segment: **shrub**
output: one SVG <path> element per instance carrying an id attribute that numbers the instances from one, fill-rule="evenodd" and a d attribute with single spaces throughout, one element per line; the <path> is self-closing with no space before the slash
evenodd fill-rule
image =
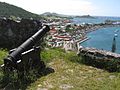
<path id="1" fill-rule="evenodd" d="M 3 60 L 8 53 L 7 54 L 7 50 L 3 49 L 0 49 L 0 64 L 4 63 L 3 62 Z"/>

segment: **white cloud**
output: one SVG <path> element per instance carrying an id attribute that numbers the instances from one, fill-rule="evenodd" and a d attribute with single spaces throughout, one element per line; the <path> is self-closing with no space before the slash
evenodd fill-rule
<path id="1" fill-rule="evenodd" d="M 86 0 L 33 0 L 35 1 L 31 0 L 2 0 L 0 1 L 11 3 L 9 4 L 13 4 L 15 5 L 23 8 L 34 13 L 40 14 L 41 13 L 48 12 L 46 11 L 50 12 L 54 12 L 66 14 L 71 14 L 73 15 L 78 14 L 82 15 L 80 14 L 91 14 L 91 12 L 92 12 L 96 9 L 94 5 L 90 2 Z"/>

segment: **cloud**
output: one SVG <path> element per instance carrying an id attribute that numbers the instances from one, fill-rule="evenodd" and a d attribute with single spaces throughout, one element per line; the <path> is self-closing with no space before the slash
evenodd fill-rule
<path id="1" fill-rule="evenodd" d="M 94 11 L 96 8 L 92 3 L 92 2 L 85 0 L 0 0 L 2 1 L 10 3 L 23 8 L 34 13 L 41 14 L 39 13 L 50 12 L 54 12 L 66 14 L 73 14 L 71 15 L 80 14 L 88 14 Z"/>

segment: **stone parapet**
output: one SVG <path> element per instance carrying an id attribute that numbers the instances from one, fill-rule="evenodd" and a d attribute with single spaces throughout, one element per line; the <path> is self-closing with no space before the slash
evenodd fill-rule
<path id="1" fill-rule="evenodd" d="M 81 61 L 86 64 L 94 66 L 99 68 L 103 68 L 108 70 L 109 71 L 120 71 L 120 54 L 110 52 L 110 51 L 101 50 L 93 48 L 87 48 L 89 47 L 86 48 L 81 46 L 79 49 L 78 53 L 79 54 L 77 55 L 82 57 L 82 60 Z"/>
<path id="2" fill-rule="evenodd" d="M 120 54 L 114 53 L 109 51 L 96 49 L 95 48 L 91 48 L 87 47 L 88 48 L 81 47 L 79 50 L 78 54 L 83 55 L 87 55 L 91 57 L 93 57 L 97 59 L 97 58 L 100 59 L 100 58 L 103 59 L 120 59 Z"/>

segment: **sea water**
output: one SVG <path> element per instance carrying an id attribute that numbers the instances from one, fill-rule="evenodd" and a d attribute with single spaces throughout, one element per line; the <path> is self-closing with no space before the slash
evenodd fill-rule
<path id="1" fill-rule="evenodd" d="M 85 42 L 84 42 L 81 44 L 79 44 L 85 47 L 93 47 L 99 49 L 103 49 L 109 51 L 111 51 L 112 47 L 113 39 L 114 35 L 116 35 L 118 36 L 114 38 L 116 38 L 116 53 L 120 53 L 120 27 L 109 27 L 105 28 L 101 28 L 95 31 L 91 32 L 87 34 L 87 37 L 91 38 Z M 94 18 L 74 18 L 72 19 L 73 23 L 77 24 L 88 23 L 97 24 L 105 22 L 105 20 L 120 20 L 120 17 L 98 17 L 98 16 Z"/>
<path id="2" fill-rule="evenodd" d="M 93 47 L 99 49 L 108 50 L 106 51 L 111 51 L 112 49 L 112 47 L 114 35 L 116 35 L 115 40 L 116 38 L 116 53 L 120 53 L 120 27 L 109 27 L 105 28 L 101 28 L 95 31 L 91 32 L 87 34 L 87 37 L 91 38 L 85 42 L 84 42 L 79 45 L 86 47 Z"/>
<path id="3" fill-rule="evenodd" d="M 107 20 L 120 20 L 120 17 L 106 17 L 96 16 L 93 18 L 73 18 L 72 21 L 73 23 L 78 24 L 86 23 L 97 24 L 105 22 Z"/>

